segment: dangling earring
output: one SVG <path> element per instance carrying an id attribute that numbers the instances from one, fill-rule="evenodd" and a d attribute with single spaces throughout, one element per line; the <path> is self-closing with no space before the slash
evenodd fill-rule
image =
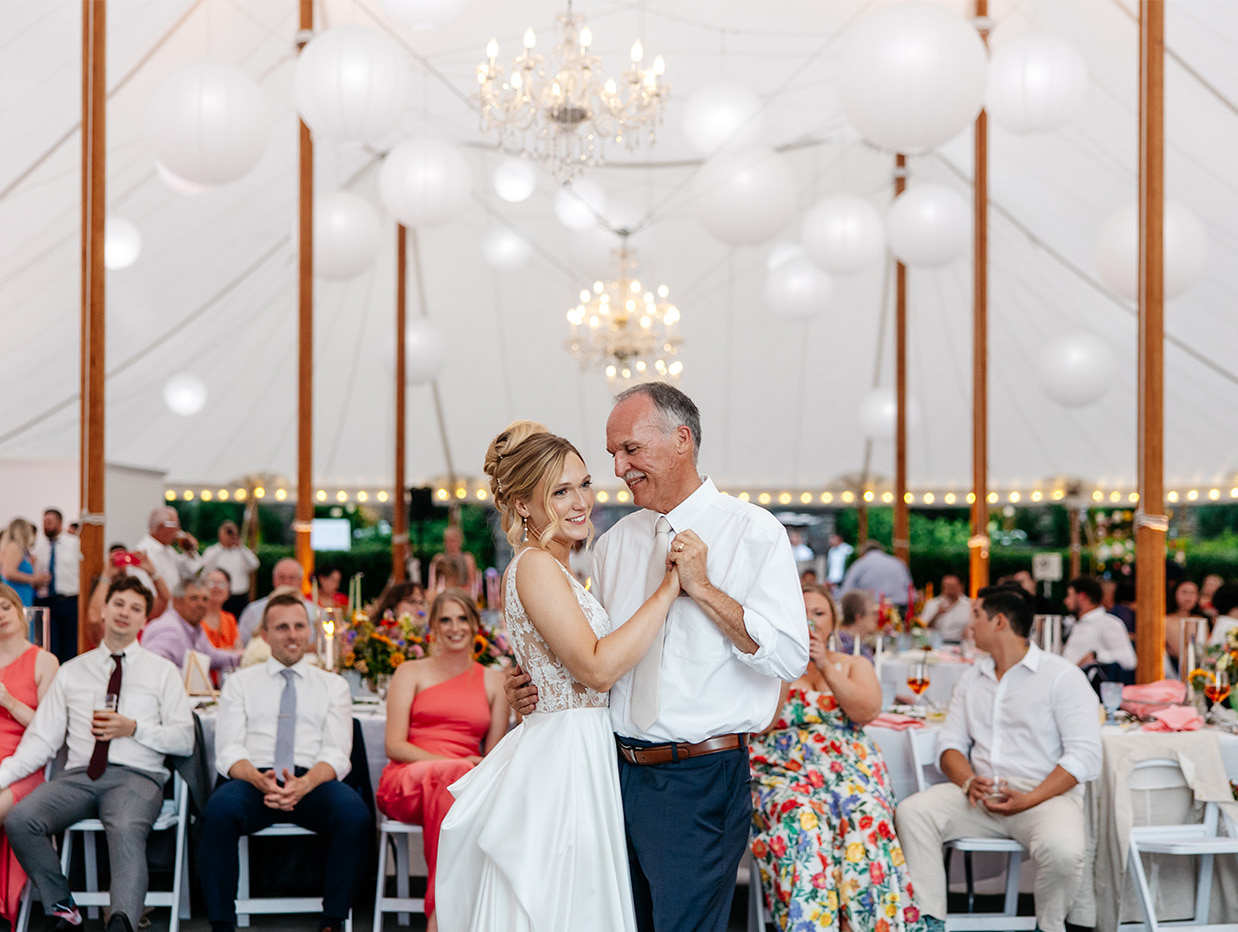
<path id="1" fill-rule="evenodd" d="M 528 542 L 528 529 L 527 516 L 521 516 L 523 538 L 523 542 Z"/>

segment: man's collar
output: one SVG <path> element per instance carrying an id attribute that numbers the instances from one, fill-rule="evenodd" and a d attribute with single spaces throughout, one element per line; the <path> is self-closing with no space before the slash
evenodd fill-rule
<path id="1" fill-rule="evenodd" d="M 1042 653 L 1038 646 L 1029 641 L 1027 651 L 1018 663 L 1014 664 L 1011 669 L 1020 666 L 1025 666 L 1033 672 L 1037 672 Z M 996 681 L 995 662 L 994 658 L 990 655 L 979 662 L 979 668 L 982 674 Z"/>
<path id="2" fill-rule="evenodd" d="M 1084 613 L 1079 617 L 1078 621 L 1082 622 L 1090 618 L 1107 614 L 1107 613 L 1103 606 L 1095 606 L 1094 608 Z"/>
<path id="3" fill-rule="evenodd" d="M 265 664 L 265 668 L 268 675 L 273 678 L 280 675 L 283 670 L 291 670 L 300 677 L 304 678 L 309 663 L 307 657 L 303 656 L 298 662 L 290 666 L 286 666 L 272 656 L 268 658 Z"/>
<path id="4" fill-rule="evenodd" d="M 677 533 L 691 528 L 696 525 L 714 497 L 718 494 L 716 487 L 708 476 L 701 476 L 701 483 L 690 495 L 669 512 L 666 516 L 673 530 Z"/>
<path id="5" fill-rule="evenodd" d="M 120 652 L 128 661 L 132 661 L 137 652 L 142 649 L 136 638 Z M 96 650 L 102 660 L 109 660 L 113 653 L 106 643 L 107 642 L 101 640 Z"/>

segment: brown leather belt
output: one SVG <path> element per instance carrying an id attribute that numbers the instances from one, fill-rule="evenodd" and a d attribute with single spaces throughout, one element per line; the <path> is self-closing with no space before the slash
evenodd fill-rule
<path id="1" fill-rule="evenodd" d="M 638 747 L 625 744 L 622 738 L 616 737 L 616 741 L 621 754 L 627 762 L 638 765 L 656 765 L 669 763 L 693 757 L 700 757 L 723 751 L 747 748 L 746 735 L 734 734 L 727 734 L 713 737 L 697 743 L 662 744 L 649 747 Z"/>

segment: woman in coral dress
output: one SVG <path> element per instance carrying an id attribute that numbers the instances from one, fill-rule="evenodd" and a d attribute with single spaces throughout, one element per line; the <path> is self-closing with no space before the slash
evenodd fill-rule
<path id="1" fill-rule="evenodd" d="M 431 932 L 436 929 L 435 880 L 440 826 L 454 799 L 447 788 L 480 761 L 483 753 L 492 749 L 506 732 L 509 712 L 499 668 L 487 669 L 473 660 L 474 639 L 479 631 L 479 616 L 471 599 L 460 589 L 446 589 L 432 602 L 428 630 L 433 642 L 431 657 L 402 664 L 393 676 L 387 699 L 386 751 L 391 761 L 383 771 L 376 795 L 378 808 L 389 818 L 422 825 L 428 876 L 425 910 Z"/>
<path id="2" fill-rule="evenodd" d="M 208 609 L 202 623 L 202 628 L 212 646 L 222 649 L 236 649 L 241 646 L 237 644 L 239 634 L 236 616 L 223 608 L 230 595 L 230 575 L 223 569 L 216 567 L 208 571 L 203 577 L 207 587 L 209 596 Z"/>
<path id="3" fill-rule="evenodd" d="M 27 726 L 34 717 L 35 709 L 54 677 L 59 665 L 54 655 L 29 643 L 27 639 L 28 626 L 20 596 L 12 587 L 0 583 L 0 759 L 10 756 L 16 748 Z M 20 897 L 26 878 L 4 835 L 0 834 L 0 916 L 16 926 Z M 0 824 L 16 803 L 43 781 L 43 771 L 39 770 L 0 791 Z"/>
<path id="4" fill-rule="evenodd" d="M 910 932 L 922 927 L 904 857 L 894 829 L 894 797 L 885 761 L 862 728 L 880 712 L 880 686 L 871 664 L 866 658 L 826 651 L 824 645 L 834 624 L 834 603 L 823 586 L 804 585 L 804 599 L 810 627 L 810 662 L 805 675 L 791 684 L 772 726 L 750 744 L 754 806 L 751 850 L 758 864 L 770 912 L 781 930 L 850 930 L 854 932 Z"/>

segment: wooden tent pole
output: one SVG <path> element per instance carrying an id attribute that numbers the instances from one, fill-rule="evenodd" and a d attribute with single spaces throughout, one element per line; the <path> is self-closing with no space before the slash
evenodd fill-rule
<path id="1" fill-rule="evenodd" d="M 94 581 L 102 575 L 104 550 L 105 402 L 105 288 L 104 241 L 106 206 L 106 0 L 83 0 L 81 211 L 81 329 L 80 352 L 80 530 L 82 595 L 79 599 L 78 650 L 83 652 L 91 646 L 87 623 L 87 608 Z"/>
<path id="2" fill-rule="evenodd" d="M 407 298 L 407 250 L 406 227 L 397 223 L 397 261 L 395 345 L 395 452 L 393 502 L 392 541 L 393 578 L 397 583 L 406 580 L 406 567 L 408 555 L 408 513 L 405 482 L 406 470 L 405 430 L 406 408 L 406 350 L 405 341 Z"/>
<path id="3" fill-rule="evenodd" d="M 974 239 L 973 274 L 973 414 L 972 435 L 973 439 L 971 529 L 969 544 L 969 570 L 970 590 L 972 597 L 989 582 L 989 540 L 987 532 L 989 519 L 987 471 L 987 416 L 988 394 L 987 363 L 987 235 L 988 204 L 987 113 L 982 109 L 976 119 L 974 127 Z M 983 42 L 988 43 L 988 0 L 976 0 L 977 26 Z"/>
<path id="4" fill-rule="evenodd" d="M 297 499 L 294 527 L 295 533 L 295 554 L 304 571 L 303 590 L 307 592 L 314 565 L 314 556 L 311 543 L 311 530 L 314 513 L 313 484 L 313 238 L 313 146 L 309 127 L 298 119 L 299 142 L 298 277 L 298 444 Z M 303 49 L 313 35 L 313 0 L 299 0 L 299 29 L 297 40 L 298 50 Z"/>
<path id="5" fill-rule="evenodd" d="M 1163 359 L 1164 339 L 1163 316 L 1164 282 L 1163 255 L 1164 179 L 1164 0 L 1140 0 L 1140 47 L 1139 258 L 1140 280 L 1138 316 L 1139 372 L 1138 437 L 1139 501 L 1135 519 L 1136 531 L 1137 605 L 1136 609 L 1137 681 L 1150 682 L 1162 677 L 1164 642 L 1165 582 L 1165 542 L 1169 518 L 1164 514 L 1163 455 Z"/>
<path id="6" fill-rule="evenodd" d="M 895 477 L 892 551 L 895 556 L 909 566 L 910 558 L 909 506 L 906 500 L 907 486 L 907 439 L 906 435 L 907 383 L 907 272 L 905 264 L 896 261 L 896 309 L 895 360 L 896 382 Z M 895 156 L 894 191 L 896 199 L 906 188 L 906 157 L 900 153 Z"/>

